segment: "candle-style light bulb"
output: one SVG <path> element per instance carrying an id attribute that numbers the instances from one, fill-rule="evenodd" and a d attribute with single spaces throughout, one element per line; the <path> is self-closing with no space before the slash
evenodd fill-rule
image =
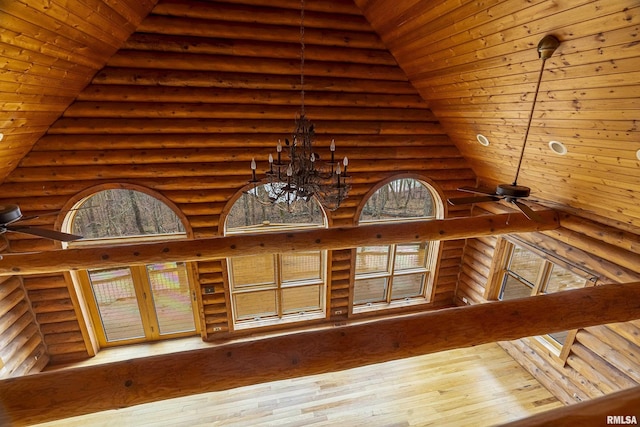
<path id="1" fill-rule="evenodd" d="M 273 158 L 272 154 L 269 154 L 269 158 L 268 159 L 270 168 L 270 172 L 273 172 Z"/>
<path id="2" fill-rule="evenodd" d="M 281 163 L 281 158 L 282 146 L 281 141 L 279 138 L 277 145 L 276 150 L 277 148 L 278 165 L 282 164 Z"/>
<path id="3" fill-rule="evenodd" d="M 344 173 L 346 177 L 347 171 L 348 163 L 348 158 L 345 156 L 343 160 L 344 169 Z"/>
<path id="4" fill-rule="evenodd" d="M 293 172 L 292 170 L 292 166 L 290 163 L 287 168 L 287 169 L 286 173 L 288 177 L 291 177 Z"/>
<path id="5" fill-rule="evenodd" d="M 335 144 L 335 140 L 333 138 L 330 145 L 331 157 L 331 163 L 335 162 L 334 161 Z"/>

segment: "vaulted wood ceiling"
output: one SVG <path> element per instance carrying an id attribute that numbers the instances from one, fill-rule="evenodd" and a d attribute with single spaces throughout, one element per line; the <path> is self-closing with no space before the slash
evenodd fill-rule
<path id="1" fill-rule="evenodd" d="M 533 197 L 550 206 L 561 207 L 635 231 L 640 225 L 640 135 L 638 127 L 640 84 L 639 4 L 634 0 L 440 1 L 394 0 L 307 0 L 305 73 L 310 114 L 325 133 L 343 135 L 345 152 L 366 163 L 367 183 L 373 182 L 377 162 L 400 162 L 399 170 L 420 169 L 419 161 L 456 157 L 445 137 L 453 141 L 482 183 L 489 185 L 513 180 L 540 66 L 535 47 L 544 34 L 554 34 L 563 43 L 546 65 L 519 182 L 532 188 Z M 9 185 L 0 199 L 19 197 L 9 184 L 30 181 L 40 167 L 84 161 L 96 153 L 89 149 L 142 147 L 151 121 L 148 111 L 156 113 L 155 137 L 184 129 L 185 120 L 201 120 L 200 133 L 239 133 L 238 144 L 251 147 L 247 119 L 266 119 L 260 124 L 274 137 L 289 126 L 299 101 L 294 75 L 298 54 L 296 27 L 299 23 L 298 0 L 245 0 L 210 2 L 171 0 L 83 0 L 30 2 L 19 0 L 0 4 L 2 70 L 0 74 L 0 158 L 0 178 Z M 226 161 L 238 160 L 237 167 L 246 168 L 247 156 L 265 156 L 270 149 L 261 141 L 255 151 L 226 151 Z M 393 146 L 403 141 L 421 148 L 415 163 L 394 158 Z M 94 135 L 82 138 L 86 152 L 63 152 L 68 141 L 80 141 L 74 134 Z M 563 141 L 569 152 L 563 156 L 552 153 L 547 145 L 550 140 Z M 262 69 L 255 69 L 255 61 L 239 62 L 238 57 L 263 57 Z M 109 175 L 108 162 L 103 155 L 94 161 Z M 367 157 L 357 153 L 369 140 L 374 141 Z M 492 142 L 487 148 L 475 141 L 479 132 Z M 228 54 L 236 57 L 233 66 L 225 69 Z M 256 90 L 252 98 L 244 98 L 247 86 Z M 423 135 L 442 135 L 426 144 Z M 432 161 L 422 169 L 438 169 Z M 238 90 L 219 93 L 215 87 Z M 217 81 L 212 82 L 211 68 L 216 70 Z M 459 184 L 474 177 L 461 175 Z M 103 138 L 112 132 L 120 137 Z M 36 182 L 49 179 L 45 173 Z M 192 103 L 200 95 L 202 104 Z"/>
<path id="2" fill-rule="evenodd" d="M 638 227 L 640 210 L 640 135 L 638 126 L 640 86 L 639 3 L 634 1 L 505 1 L 475 2 L 376 1 L 356 0 L 366 16 L 463 154 L 481 180 L 488 183 L 511 182 L 515 172 L 541 62 L 537 56 L 536 45 L 545 34 L 554 34 L 562 44 L 546 65 L 519 182 L 532 188 L 532 197 L 580 210 L 583 215 L 595 214 Z M 563 156 L 554 154 L 547 145 L 552 140 L 563 141 L 569 152 Z M 475 140 L 478 133 L 487 136 L 491 144 L 485 148 Z"/>

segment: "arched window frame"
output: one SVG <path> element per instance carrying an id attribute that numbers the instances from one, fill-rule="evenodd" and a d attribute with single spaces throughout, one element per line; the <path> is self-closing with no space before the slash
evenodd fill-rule
<path id="1" fill-rule="evenodd" d="M 110 239 L 83 239 L 78 241 L 67 243 L 63 243 L 63 247 L 78 247 L 95 245 L 98 240 L 100 245 L 111 244 L 121 244 L 126 243 L 127 239 L 138 242 L 143 241 L 150 241 L 172 239 L 193 239 L 193 232 L 187 218 L 181 210 L 170 200 L 161 194 L 146 187 L 133 184 L 110 183 L 94 186 L 86 189 L 80 192 L 67 201 L 61 210 L 56 222 L 56 228 L 66 232 L 71 232 L 71 225 L 77 211 L 75 209 L 97 193 L 108 190 L 131 190 L 146 194 L 156 199 L 173 211 L 180 220 L 185 230 L 184 234 L 158 234 L 149 236 L 123 237 L 117 237 Z"/>
<path id="2" fill-rule="evenodd" d="M 196 291 L 196 276 L 193 265 L 187 263 L 185 266 L 193 310 L 195 330 L 191 332 L 171 334 L 161 336 L 158 331 L 154 332 L 152 337 L 146 337 L 109 342 L 104 334 L 104 329 L 99 325 L 100 321 L 96 305 L 92 301 L 93 293 L 88 286 L 89 280 L 88 271 L 72 271 L 65 275 L 75 291 L 72 296 L 78 319 L 86 319 L 79 322 L 90 355 L 94 355 L 103 347 L 109 347 L 175 337 L 192 335 L 200 333 L 202 321 L 196 308 L 202 304 L 200 293 Z M 60 211 L 55 224 L 58 229 L 70 233 L 77 210 L 86 200 L 100 192 L 108 190 L 131 190 L 143 193 L 158 200 L 174 212 L 180 220 L 184 228 L 184 233 L 159 234 L 144 236 L 129 236 L 109 238 L 83 239 L 71 242 L 63 242 L 61 247 L 66 248 L 95 247 L 131 243 L 144 243 L 156 241 L 179 240 L 185 240 L 193 238 L 193 233 L 186 216 L 174 203 L 159 193 L 141 185 L 117 183 L 110 183 L 90 187 L 80 192 L 68 200 Z M 137 280 L 146 275 L 146 266 L 123 266 L 131 269 L 132 276 Z M 144 320 L 145 328 L 148 324 Z"/>
<path id="3" fill-rule="evenodd" d="M 284 289 L 282 278 L 282 263 L 285 257 L 293 255 L 298 252 L 290 252 L 286 254 L 272 254 L 276 285 L 276 292 L 279 306 L 277 315 L 264 318 L 244 319 L 238 319 L 238 311 L 236 303 L 236 297 L 240 292 L 234 283 L 233 270 L 233 257 L 225 258 L 223 268 L 225 280 L 225 290 L 227 302 L 231 316 L 230 323 L 231 329 L 236 331 L 249 330 L 257 328 L 274 328 L 300 322 L 311 321 L 319 321 L 326 319 L 329 305 L 328 278 L 329 278 L 328 265 L 329 250 L 315 251 L 320 253 L 320 262 L 320 309 L 309 312 L 291 313 L 284 314 L 282 310 L 282 296 Z M 220 235 L 229 235 L 247 233 L 276 233 L 285 231 L 302 230 L 317 228 L 327 228 L 330 223 L 330 218 L 323 207 L 314 199 L 323 217 L 322 224 L 312 225 L 285 224 L 278 226 L 268 224 L 249 226 L 241 230 L 227 230 L 227 220 L 232 208 L 241 198 L 246 191 L 251 190 L 252 186 L 247 186 L 235 194 L 222 211 L 221 218 L 223 225 L 220 229 Z M 260 292 L 259 287 L 255 287 L 255 292 Z"/>
<path id="4" fill-rule="evenodd" d="M 386 267 L 385 271 L 380 271 L 369 274 L 358 273 L 357 269 L 358 261 L 358 256 L 364 248 L 354 248 L 352 252 L 353 266 L 351 274 L 351 290 L 349 298 L 351 314 L 358 315 L 374 314 L 384 310 L 401 310 L 430 303 L 432 302 L 435 289 L 435 283 L 441 251 L 441 241 L 429 241 L 427 242 L 415 242 L 416 245 L 427 245 L 426 250 L 424 268 L 417 268 L 406 273 L 416 274 L 425 273 L 425 278 L 420 295 L 393 299 L 388 285 L 392 284 L 393 278 L 401 275 L 394 272 L 394 260 L 399 246 L 407 248 L 410 244 L 398 244 L 384 245 L 388 247 Z M 416 174 L 399 174 L 388 178 L 380 182 L 365 194 L 354 215 L 354 220 L 356 224 L 410 222 L 426 220 L 422 218 L 389 219 L 361 222 L 360 218 L 363 210 L 369 199 L 378 191 L 385 186 L 395 181 L 403 179 L 413 179 L 425 186 L 432 196 L 434 212 L 433 219 L 444 219 L 447 214 L 447 208 L 444 195 L 437 185 L 427 178 Z M 381 297 L 378 301 L 366 301 L 360 302 L 356 300 L 357 280 L 374 279 L 385 278 L 384 301 Z"/>

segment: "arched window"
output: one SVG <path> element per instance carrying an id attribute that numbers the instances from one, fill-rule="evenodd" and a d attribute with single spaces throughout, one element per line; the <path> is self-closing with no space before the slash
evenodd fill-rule
<path id="1" fill-rule="evenodd" d="M 160 200 L 142 192 L 130 189 L 109 189 L 95 193 L 76 204 L 69 224 L 72 234 L 81 235 L 86 240 L 104 239 L 136 236 L 175 235 L 186 236 L 185 228 L 180 219 L 172 209 Z"/>
<path id="2" fill-rule="evenodd" d="M 327 266 L 326 251 L 309 250 L 279 254 L 267 254 L 227 258 L 227 267 L 229 282 L 229 289 L 234 329 L 244 329 L 314 319 L 326 318 L 326 272 Z M 324 212 L 316 200 L 312 198 L 307 201 L 299 200 L 289 203 L 285 200 L 269 200 L 271 193 L 269 185 L 261 185 L 245 193 L 234 203 L 225 220 L 225 235 L 262 232 L 267 233 L 295 229 L 326 227 L 326 218 Z"/>
<path id="3" fill-rule="evenodd" d="M 352 304 L 352 313 L 357 313 L 429 302 L 433 285 L 434 271 L 438 256 L 439 242 L 421 241 L 417 242 L 383 245 L 359 246 L 355 251 L 356 265 Z M 412 178 L 400 178 L 383 185 L 368 198 L 360 213 L 359 224 L 369 223 L 402 222 L 440 218 L 444 217 L 444 206 L 436 191 L 426 183 Z"/>
<path id="4" fill-rule="evenodd" d="M 92 318 L 98 341 L 102 347 L 195 334 L 197 330 L 197 323 L 194 311 L 189 267 L 185 262 L 165 262 L 143 265 L 88 269 L 77 273 L 74 278 L 79 281 Z M 69 243 L 68 247 L 94 246 L 186 238 L 185 227 L 176 213 L 164 202 L 143 192 L 130 189 L 115 188 L 95 192 L 77 202 L 67 215 L 63 226 L 68 232 L 84 236 L 82 240 Z"/>

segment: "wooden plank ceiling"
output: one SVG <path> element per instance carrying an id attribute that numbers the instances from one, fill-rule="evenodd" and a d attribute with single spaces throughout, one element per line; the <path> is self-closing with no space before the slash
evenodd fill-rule
<path id="1" fill-rule="evenodd" d="M 532 188 L 532 198 L 544 200 L 548 205 L 568 207 L 580 214 L 598 219 L 609 218 L 626 225 L 636 232 L 640 226 L 640 102 L 640 47 L 639 40 L 640 4 L 635 0 L 589 1 L 582 0 L 473 1 L 355 0 L 389 49 L 482 181 L 489 184 L 510 183 L 514 177 L 541 64 L 535 47 L 544 35 L 553 34 L 562 44 L 546 65 L 518 182 Z M 564 156 L 553 153 L 547 144 L 554 140 L 562 142 L 569 150 Z M 491 144 L 486 148 L 476 141 L 477 133 L 487 136 Z"/>
<path id="2" fill-rule="evenodd" d="M 451 138 L 483 183 L 490 185 L 513 180 L 540 65 L 535 47 L 544 34 L 555 34 L 563 44 L 547 63 L 519 182 L 532 188 L 533 198 L 635 231 L 640 227 L 640 139 L 637 125 L 640 84 L 639 6 L 636 0 L 427 1 L 399 0 L 307 0 L 306 22 L 307 61 L 305 65 L 308 111 L 320 131 L 342 137 L 344 152 L 360 161 L 362 191 L 389 172 L 452 169 L 452 175 L 466 169 L 441 129 Z M 2 200 L 31 197 L 34 188 L 54 179 L 69 182 L 52 190 L 60 199 L 38 200 L 41 209 L 58 209 L 69 196 L 89 183 L 121 177 L 136 178 L 142 150 L 153 140 L 153 146 L 191 147 L 189 162 L 195 162 L 203 142 L 192 134 L 206 135 L 208 146 L 219 148 L 221 166 L 214 175 L 238 175 L 228 182 L 228 188 L 238 188 L 250 156 L 265 158 L 277 136 L 288 131 L 299 100 L 297 81 L 299 2 L 295 0 L 244 0 L 212 2 L 162 0 L 143 21 L 155 1 L 78 0 L 39 2 L 16 1 L 0 3 L 3 67 L 0 76 L 1 115 L 0 176 L 4 181 Z M 182 161 L 172 153 L 158 151 L 155 158 L 144 160 L 156 164 Z M 454 186 L 473 181 L 473 176 L 462 172 L 457 181 L 448 176 L 447 195 L 452 195 Z M 558 139 L 569 148 L 565 156 L 551 153 L 547 143 Z M 490 138 L 488 148 L 475 142 L 478 132 Z M 263 135 L 259 142 L 247 137 L 258 126 Z M 417 147 L 398 154 L 400 145 Z M 190 202 L 198 201 L 194 194 L 182 196 Z M 175 142 L 188 129 L 191 137 Z M 161 173 L 169 167 L 157 167 L 153 172 Z M 100 171 L 87 174 L 89 165 Z M 417 97 L 414 86 L 426 103 Z"/>
<path id="3" fill-rule="evenodd" d="M 17 166 L 19 162 L 86 85 L 92 77 L 120 47 L 155 4 L 156 0 L 140 0 L 120 1 L 98 0 L 44 1 L 11 0 L 0 2 L 0 151 L 0 182 Z"/>

